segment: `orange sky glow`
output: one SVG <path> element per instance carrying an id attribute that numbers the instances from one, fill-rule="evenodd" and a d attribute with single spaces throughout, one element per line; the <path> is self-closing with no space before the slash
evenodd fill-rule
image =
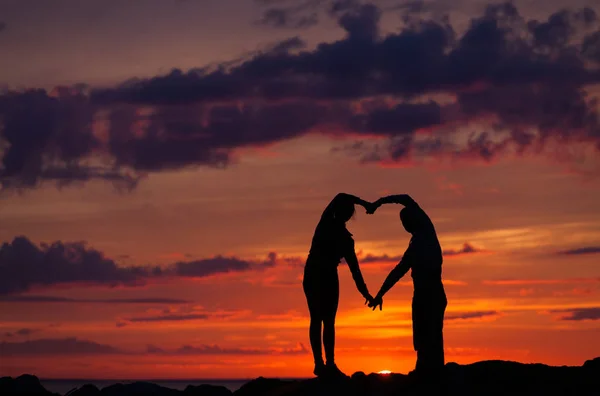
<path id="1" fill-rule="evenodd" d="M 88 106 L 88 96 L 72 115 L 78 83 L 111 87 L 118 81 L 168 74 L 174 66 L 184 69 L 257 55 L 254 51 L 295 31 L 267 30 L 248 21 L 248 15 L 261 16 L 259 6 L 242 6 L 223 23 L 242 28 L 224 33 L 218 18 L 225 20 L 226 6 L 212 1 L 211 22 L 201 27 L 187 14 L 203 12 L 205 6 L 174 1 L 170 22 L 157 19 L 167 2 L 149 1 L 145 10 L 114 2 L 69 8 L 59 28 L 36 11 L 26 14 L 17 4 L 1 6 L 0 50 L 14 55 L 0 83 L 0 131 L 0 350 L 0 377 L 30 373 L 43 378 L 125 379 L 199 379 L 312 376 L 313 364 L 308 336 L 308 311 L 301 284 L 304 264 L 314 229 L 324 208 L 337 193 L 346 192 L 370 201 L 389 194 L 409 193 L 433 219 L 444 254 L 443 277 L 448 299 L 444 328 L 446 361 L 464 363 L 493 359 L 575 366 L 600 354 L 600 214 L 598 85 L 587 87 L 593 131 L 557 122 L 549 126 L 529 120 L 559 111 L 560 106 L 519 117 L 518 110 L 529 99 L 513 96 L 504 113 L 458 109 L 463 94 L 488 90 L 492 84 L 481 80 L 453 92 L 433 92 L 392 100 L 385 94 L 343 100 L 283 98 L 302 107 L 298 119 L 280 121 L 279 112 L 259 100 L 231 99 L 253 127 L 233 133 L 222 119 L 234 118 L 232 110 L 219 108 L 221 98 L 208 104 L 133 103 Z M 415 367 L 411 323 L 412 282 L 408 274 L 385 296 L 382 311 L 367 308 L 344 262 L 339 267 L 341 296 L 336 325 L 336 361 L 343 372 L 408 372 Z M 360 207 L 347 225 L 355 240 L 358 259 L 369 291 L 374 295 L 410 241 L 399 220 L 399 206 L 386 205 L 370 216 Z M 43 100 L 6 105 L 23 87 L 48 89 L 48 103 L 59 103 L 57 130 L 68 131 L 81 125 L 98 142 L 83 154 L 74 151 L 80 140 L 58 133 L 46 142 L 41 135 L 19 140 L 27 123 L 16 116 Z M 430 103 L 442 104 L 435 122 L 396 132 L 367 133 L 357 117 L 375 107 L 390 110 L 398 103 Z M 318 43 L 343 39 L 338 25 L 328 20 L 301 32 L 311 52 Z M 483 6 L 473 0 L 464 0 L 466 15 L 454 9 L 453 21 L 464 30 Z M 393 138 L 400 141 L 410 132 L 414 138 L 403 155 L 376 157 Z M 152 146 L 134 146 L 150 136 L 159 137 L 164 163 L 152 163 Z M 115 189 L 110 182 L 130 171 L 140 178 L 134 189 Z M 90 173 L 62 185 L 60 181 L 71 175 L 69 151 Z M 323 121 L 276 135 L 290 123 L 308 120 L 323 110 Z M 15 179 L 27 184 L 32 168 L 51 180 L 13 189 Z M 82 31 L 92 47 L 110 54 L 95 65 L 92 51 L 76 34 Z M 516 144 L 534 123 L 540 138 L 530 145 Z M 11 160 L 25 152 L 26 141 L 36 142 L 16 173 Z M 49 33 L 38 44 L 19 22 Z M 478 147 L 473 131 L 494 131 L 494 138 Z M 395 32 L 396 19 L 385 13 L 380 32 Z M 114 128 L 119 123 L 129 125 L 122 147 Z M 214 139 L 215 147 L 193 151 L 193 142 Z M 529 2 L 518 2 L 524 15 L 540 14 Z M 71 85 L 73 97 L 54 90 L 52 86 Z M 226 152 L 227 166 L 206 160 Z M 56 177 L 50 160 L 65 160 Z M 230 132 L 242 143 L 218 140 Z M 515 87 L 495 86 L 495 91 L 510 94 Z M 178 130 L 173 140 L 161 140 L 171 129 Z M 212 116 L 219 134 L 208 135 Z M 109 22 L 115 24 L 107 39 L 102 33 Z M 271 117 L 266 120 L 251 118 L 262 111 Z M 53 245 L 61 259 L 45 254 Z M 77 18 L 90 18 L 88 31 Z M 74 37 L 70 46 L 63 43 L 67 34 Z M 403 116 L 413 122 L 413 109 Z M 45 122 L 46 112 L 33 113 Z M 440 2 L 438 11 L 451 12 Z M 552 0 L 553 9 L 565 4 Z M 189 148 L 178 144 L 189 138 Z"/>

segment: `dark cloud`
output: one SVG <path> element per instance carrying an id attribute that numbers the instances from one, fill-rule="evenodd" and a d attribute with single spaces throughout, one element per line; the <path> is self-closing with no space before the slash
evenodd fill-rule
<path id="1" fill-rule="evenodd" d="M 243 260 L 233 257 L 218 256 L 211 258 L 186 262 L 178 262 L 173 265 L 175 274 L 182 277 L 205 277 L 215 274 L 233 272 L 241 272 L 253 269 L 260 269 L 272 267 L 277 263 L 277 255 L 271 251 L 265 261 L 251 261 Z"/>
<path id="2" fill-rule="evenodd" d="M 600 246 L 587 246 L 589 247 L 584 247 L 557 252 L 557 254 L 562 255 L 578 255 L 595 254 L 599 254 L 600 252 Z"/>
<path id="3" fill-rule="evenodd" d="M 133 188 L 140 177 L 129 175 L 126 171 L 108 166 L 92 165 L 91 156 L 100 149 L 101 142 L 92 134 L 92 124 L 95 111 L 88 98 L 80 88 L 60 88 L 50 93 L 43 90 L 31 90 L 23 92 L 8 92 L 0 96 L 0 120 L 2 120 L 0 138 L 0 149 L 2 153 L 0 168 L 0 189 L 21 189 L 37 187 L 42 181 L 51 181 L 60 186 L 97 179 L 110 181 L 123 188 Z"/>
<path id="4" fill-rule="evenodd" d="M 388 262 L 398 262 L 402 259 L 402 255 L 387 255 L 389 254 L 378 255 L 367 254 L 367 255 L 358 257 L 361 263 Z M 448 249 L 443 251 L 443 256 L 452 256 L 482 252 L 483 250 L 474 247 L 468 243 L 464 243 L 460 249 Z"/>
<path id="5" fill-rule="evenodd" d="M 146 79 L 132 79 L 114 88 L 88 90 L 84 87 L 61 88 L 51 93 L 39 90 L 6 93 L 0 97 L 1 136 L 4 143 L 0 180 L 5 190 L 36 187 L 45 180 L 61 185 L 92 180 L 107 180 L 123 188 L 133 188 L 147 173 L 198 166 L 225 168 L 233 164 L 232 154 L 236 148 L 264 145 L 299 137 L 311 132 L 332 133 L 348 132 L 366 138 L 379 135 L 388 141 L 371 146 L 366 139 L 341 151 L 358 156 L 361 162 L 408 160 L 423 157 L 441 157 L 492 160 L 507 154 L 542 153 L 549 143 L 559 143 L 562 151 L 579 144 L 592 149 L 592 159 L 600 148 L 600 126 L 597 104 L 585 89 L 600 81 L 600 41 L 597 15 L 593 9 L 559 10 L 543 21 L 526 19 L 511 2 L 489 5 L 481 16 L 473 19 L 464 34 L 459 35 L 447 20 L 413 18 L 397 32 L 382 36 L 379 27 L 381 9 L 370 3 L 342 0 L 304 6 L 310 12 L 326 4 L 328 13 L 346 33 L 344 38 L 307 50 L 301 39 L 293 38 L 235 62 L 186 71 L 174 70 L 168 74 Z M 293 26 L 297 19 L 275 12 L 268 23 Z M 310 2 L 264 2 L 270 9 L 296 7 Z M 106 134 L 94 133 L 94 126 L 104 122 Z M 473 130 L 471 136 L 457 137 L 457 130 Z"/>
<path id="6" fill-rule="evenodd" d="M 471 312 L 466 312 L 449 314 L 445 316 L 445 320 L 459 320 L 476 319 L 486 317 L 494 316 L 498 316 L 500 312 L 494 311 L 475 311 Z"/>
<path id="7" fill-rule="evenodd" d="M 203 345 L 197 346 L 185 345 L 174 350 L 167 350 L 151 345 L 147 345 L 147 353 L 151 354 L 182 355 L 301 355 L 309 353 L 304 345 L 300 343 L 295 348 L 224 348 L 217 345 Z"/>
<path id="8" fill-rule="evenodd" d="M 402 259 L 402 255 L 396 256 L 391 256 L 386 254 L 380 255 L 376 255 L 368 254 L 360 258 L 359 256 L 359 260 L 362 265 L 363 264 L 379 262 L 398 262 Z"/>
<path id="9" fill-rule="evenodd" d="M 192 306 L 193 307 L 167 308 L 156 314 L 154 313 L 149 315 L 126 318 L 122 318 L 119 322 L 124 324 L 133 323 L 156 322 L 166 322 L 189 321 L 215 319 L 229 319 L 247 314 L 249 311 L 213 311 L 199 310 Z"/>
<path id="10" fill-rule="evenodd" d="M 90 341 L 73 338 L 65 338 L 63 339 L 42 339 L 19 342 L 4 342 L 0 343 L 0 355 L 7 357 L 29 355 L 43 356 L 48 355 L 107 355 L 124 353 L 122 351 L 109 345 L 105 345 Z"/>
<path id="11" fill-rule="evenodd" d="M 279 28 L 304 29 L 318 24 L 319 20 L 316 8 L 322 0 L 305 0 L 297 4 L 290 4 L 286 2 L 281 2 L 267 3 L 268 8 L 264 10 L 261 18 L 257 23 L 261 25 Z"/>
<path id="12" fill-rule="evenodd" d="M 509 279 L 489 280 L 485 280 L 481 283 L 487 285 L 512 286 L 537 285 L 553 285 L 570 284 L 593 283 L 600 283 L 600 278 L 569 278 L 565 279 Z"/>
<path id="13" fill-rule="evenodd" d="M 581 308 L 558 310 L 552 310 L 551 313 L 567 313 L 563 316 L 559 319 L 566 321 L 573 321 L 596 320 L 600 320 L 600 307 L 594 307 L 590 308 Z"/>
<path id="14" fill-rule="evenodd" d="M 149 268 L 135 267 L 120 267 L 112 260 L 106 257 L 100 252 L 94 249 L 86 247 L 85 243 L 81 242 L 65 243 L 58 241 L 48 245 L 36 246 L 25 237 L 16 237 L 11 243 L 4 243 L 0 248 L 0 294 L 8 294 L 26 291 L 35 286 L 46 286 L 56 284 L 83 283 L 104 284 L 109 286 L 126 285 L 132 285 L 142 282 L 144 277 L 148 277 L 152 272 Z"/>
<path id="15" fill-rule="evenodd" d="M 159 322 L 178 321 L 201 320 L 206 320 L 211 316 L 207 314 L 167 314 L 165 315 L 152 316 L 144 317 L 138 317 L 128 318 L 127 321 L 132 322 Z"/>
<path id="16" fill-rule="evenodd" d="M 68 299 L 60 297 L 44 296 L 5 296 L 27 291 L 36 288 L 56 285 L 83 284 L 102 285 L 111 287 L 120 286 L 140 286 L 152 279 L 168 277 L 200 278 L 214 275 L 255 270 L 262 270 L 274 266 L 280 261 L 275 253 L 269 253 L 266 259 L 254 261 L 222 256 L 185 262 L 176 262 L 163 267 L 153 266 L 120 266 L 113 260 L 104 256 L 102 252 L 86 246 L 85 242 L 76 242 L 66 243 L 59 241 L 53 243 L 37 246 L 25 237 L 16 237 L 11 243 L 4 243 L 0 248 L 0 295 L 5 295 L 0 301 L 72 302 L 111 303 L 131 304 L 138 303 L 182 303 L 182 300 L 158 298 L 123 299 Z"/>
<path id="17" fill-rule="evenodd" d="M 464 243 L 462 247 L 458 249 L 448 249 L 443 251 L 443 255 L 446 256 L 452 256 L 468 254 L 477 253 L 483 252 L 483 250 L 479 249 L 468 243 Z"/>
<path id="18" fill-rule="evenodd" d="M 20 336 L 28 336 L 32 334 L 40 331 L 40 329 L 22 328 L 13 332 L 9 332 L 5 333 L 6 338 L 7 337 Z"/>
<path id="19" fill-rule="evenodd" d="M 193 302 L 187 300 L 167 298 L 142 298 L 116 299 L 82 299 L 62 297 L 38 295 L 9 295 L 5 296 L 0 296 L 0 302 L 18 302 L 41 303 L 83 303 L 106 304 L 187 304 Z"/>
<path id="20" fill-rule="evenodd" d="M 175 349 L 165 349 L 152 345 L 148 345 L 145 351 L 129 351 L 96 342 L 74 338 L 65 338 L 61 339 L 42 339 L 20 342 L 0 342 L 0 356 L 6 357 L 27 356 L 66 356 L 79 355 L 83 356 L 98 355 L 170 355 L 174 356 L 189 355 L 295 355 L 306 354 L 309 352 L 304 345 L 300 343 L 295 347 L 285 348 L 249 348 L 237 347 L 229 348 L 216 345 L 184 345 Z"/>

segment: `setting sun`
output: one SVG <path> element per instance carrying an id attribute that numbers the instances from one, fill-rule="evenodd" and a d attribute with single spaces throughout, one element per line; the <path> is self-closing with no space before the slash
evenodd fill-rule
<path id="1" fill-rule="evenodd" d="M 389 370 L 382 370 L 377 373 L 379 374 L 383 374 L 385 375 L 393 373 Z"/>

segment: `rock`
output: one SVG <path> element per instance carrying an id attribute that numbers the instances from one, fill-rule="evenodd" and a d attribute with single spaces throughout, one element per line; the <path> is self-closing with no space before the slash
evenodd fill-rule
<path id="1" fill-rule="evenodd" d="M 234 393 L 235 396 L 251 396 L 269 394 L 276 390 L 284 390 L 293 385 L 296 381 L 288 381 L 277 379 L 267 379 L 263 377 L 260 377 L 256 379 L 245 384 L 236 391 Z"/>
<path id="2" fill-rule="evenodd" d="M 593 369 L 600 370 L 600 357 L 596 357 L 598 358 L 591 359 L 586 361 L 583 365 L 584 368 L 587 369 Z"/>
<path id="3" fill-rule="evenodd" d="M 145 396 L 149 395 L 164 396 L 178 396 L 182 393 L 180 391 L 160 386 L 159 385 L 147 382 L 136 382 L 129 384 L 115 384 L 104 388 L 100 391 L 102 396 Z"/>
<path id="4" fill-rule="evenodd" d="M 416 375 L 391 374 L 387 375 L 355 373 L 351 376 L 326 380 L 317 378 L 301 381 L 260 378 L 249 382 L 233 393 L 224 387 L 207 385 L 189 386 L 182 392 L 146 382 L 138 382 L 130 384 L 115 384 L 99 390 L 94 385 L 86 385 L 69 393 L 69 396 L 136 396 L 140 395 L 171 396 L 179 395 L 190 396 L 337 396 L 447 395 L 474 396 L 484 395 L 555 396 L 600 396 L 600 357 L 585 361 L 584 366 L 576 367 L 563 366 L 557 367 L 540 364 L 528 364 L 506 361 L 486 361 L 465 365 L 448 363 L 442 376 L 439 380 L 426 383 Z M 36 377 L 29 375 L 24 375 L 15 379 L 8 377 L 0 378 L 0 395 L 5 396 L 19 395 L 53 396 L 56 395 L 45 390 Z"/>
<path id="5" fill-rule="evenodd" d="M 65 396 L 96 396 L 100 395 L 100 390 L 94 385 L 90 384 L 86 384 L 79 388 L 77 388 L 68 392 Z"/>
<path id="6" fill-rule="evenodd" d="M 230 396 L 233 394 L 230 390 L 223 386 L 218 386 L 212 385 L 205 384 L 197 386 L 188 385 L 185 389 L 183 393 L 186 396 Z"/>
<path id="7" fill-rule="evenodd" d="M 25 374 L 16 378 L 8 377 L 4 377 L 0 379 L 0 394 L 4 396 L 20 395 L 35 396 L 52 396 L 57 394 L 47 391 L 41 384 L 37 377 L 29 374 Z"/>

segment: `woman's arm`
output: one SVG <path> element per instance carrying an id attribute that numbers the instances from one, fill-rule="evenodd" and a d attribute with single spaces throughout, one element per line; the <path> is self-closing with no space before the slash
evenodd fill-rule
<path id="1" fill-rule="evenodd" d="M 353 250 L 344 257 L 347 264 L 352 274 L 355 283 L 358 290 L 362 295 L 365 299 L 370 301 L 372 298 L 364 281 L 355 252 Z"/>
<path id="2" fill-rule="evenodd" d="M 338 203 L 345 201 L 350 202 L 353 204 L 357 204 L 367 208 L 372 205 L 371 203 L 363 200 L 353 195 L 344 193 L 338 193 L 332 200 L 325 209 L 323 213 L 321 218 L 332 218 L 334 214 L 335 208 Z"/>

